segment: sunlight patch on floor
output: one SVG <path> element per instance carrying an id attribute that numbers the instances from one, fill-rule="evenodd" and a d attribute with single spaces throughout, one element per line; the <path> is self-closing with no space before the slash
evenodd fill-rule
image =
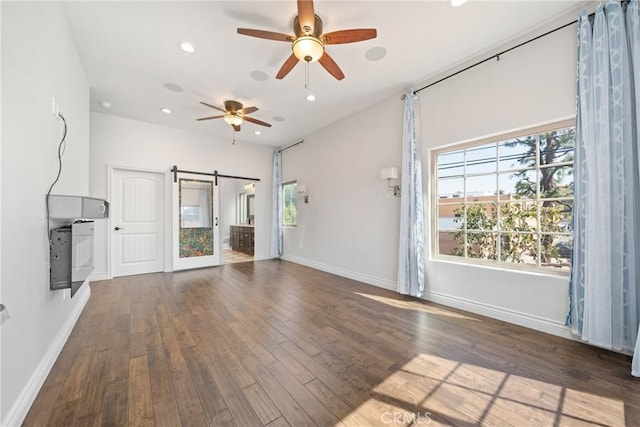
<path id="1" fill-rule="evenodd" d="M 563 412 L 568 417 L 587 421 L 591 423 L 605 425 L 625 425 L 624 408 L 624 402 L 608 399 L 588 393 L 570 389 L 567 389 L 564 403 Z"/>
<path id="2" fill-rule="evenodd" d="M 357 292 L 353 292 L 357 295 L 382 303 L 393 307 L 410 310 L 419 311 L 440 316 L 442 316 L 460 319 L 476 321 L 480 321 L 479 319 L 458 313 L 451 312 L 450 309 L 443 309 L 420 302 L 416 301 L 410 301 L 400 300 L 392 298 Z"/>
<path id="3" fill-rule="evenodd" d="M 624 402 L 614 399 L 488 368 L 426 354 L 418 354 L 371 390 L 371 397 L 341 421 L 350 424 L 356 419 L 366 419 L 369 423 L 379 425 L 445 425 L 454 423 L 489 426 L 562 425 L 593 425 L 610 426 L 625 425 Z"/>

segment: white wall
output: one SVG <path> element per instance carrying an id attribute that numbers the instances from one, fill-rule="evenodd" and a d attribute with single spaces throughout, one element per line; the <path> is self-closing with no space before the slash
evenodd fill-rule
<path id="1" fill-rule="evenodd" d="M 52 96 L 56 101 L 69 126 L 61 178 L 53 193 L 89 195 L 89 88 L 62 5 L 57 3 L 2 2 L 2 125 L 2 247 L 1 272 L 2 300 L 12 317 L 1 326 L 1 380 L 0 425 L 17 425 L 21 422 L 66 339 L 89 295 L 89 287 L 83 286 L 73 299 L 65 298 L 68 291 L 49 291 L 49 253 L 45 207 L 45 195 L 57 172 L 57 147 L 62 134 L 62 122 L 52 114 Z"/>
<path id="2" fill-rule="evenodd" d="M 385 198 L 385 182 L 378 179 L 380 168 L 387 166 L 400 166 L 403 104 L 399 94 L 351 117 L 305 137 L 305 143 L 283 154 L 284 180 L 295 179 L 307 185 L 311 199 L 309 205 L 299 204 L 299 227 L 285 230 L 284 258 L 384 287 L 396 288 L 399 200 L 393 197 Z M 421 131 L 423 172 L 425 187 L 425 203 L 429 204 L 430 150 L 441 146 L 569 117 L 575 114 L 575 85 L 576 55 L 575 30 L 573 26 L 502 56 L 500 61 L 491 61 L 422 92 L 416 104 Z M 427 262 L 427 291 L 425 298 L 560 335 L 569 336 L 563 324 L 567 308 L 567 278 L 439 261 L 430 258 Z M 425 224 L 430 224 L 430 216 L 427 212 Z"/>
<path id="3" fill-rule="evenodd" d="M 305 185 L 309 200 L 307 205 L 300 197 L 298 203 L 298 227 L 284 229 L 284 258 L 384 287 L 395 288 L 399 219 L 399 199 L 386 191 L 387 181 L 379 179 L 380 169 L 389 166 L 400 167 L 402 130 L 402 103 L 398 96 L 376 105 L 344 120 L 305 137 L 304 143 L 282 153 L 283 182 L 294 180 Z"/>
<path id="4" fill-rule="evenodd" d="M 273 149 L 256 145 L 237 143 L 233 146 L 231 141 L 215 141 L 205 134 L 175 129 L 99 113 L 91 113 L 91 195 L 109 200 L 110 196 L 108 186 L 109 165 L 113 166 L 152 170 L 169 172 L 173 165 L 177 165 L 178 169 L 213 173 L 214 169 L 222 174 L 251 177 L 262 179 L 256 185 L 257 226 L 256 231 L 256 259 L 269 258 L 271 224 L 271 159 Z M 103 228 L 96 227 L 96 245 L 94 278 L 105 278 L 109 276 L 109 268 L 107 238 L 110 234 L 111 228 L 107 220 Z M 171 203 L 171 190 L 172 180 L 168 178 L 167 203 Z M 164 233 L 168 236 L 165 245 L 166 253 L 171 253 L 170 246 L 171 233 Z M 170 260 L 165 269 L 171 271 Z M 168 204 L 166 212 L 170 212 Z"/>

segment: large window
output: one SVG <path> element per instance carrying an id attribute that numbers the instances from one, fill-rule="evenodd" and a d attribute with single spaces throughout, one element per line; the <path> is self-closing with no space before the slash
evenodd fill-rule
<path id="1" fill-rule="evenodd" d="M 433 157 L 433 169 L 436 173 L 436 184 L 434 194 L 437 198 L 433 204 L 433 215 L 437 232 L 434 237 L 435 256 L 474 262 L 509 263 L 568 272 L 572 245 L 573 171 L 575 129 L 573 122 L 563 122 L 435 151 Z"/>
<path id="2" fill-rule="evenodd" d="M 297 204 L 296 189 L 297 183 L 295 181 L 282 184 L 283 202 L 283 226 L 297 226 Z"/>

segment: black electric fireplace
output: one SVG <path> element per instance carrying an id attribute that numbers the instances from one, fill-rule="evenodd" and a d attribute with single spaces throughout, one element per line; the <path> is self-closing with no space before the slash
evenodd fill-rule
<path id="1" fill-rule="evenodd" d="M 88 277 L 93 269 L 94 222 L 78 220 L 70 225 L 52 229 L 50 237 L 50 290 L 70 289 L 72 298 Z"/>

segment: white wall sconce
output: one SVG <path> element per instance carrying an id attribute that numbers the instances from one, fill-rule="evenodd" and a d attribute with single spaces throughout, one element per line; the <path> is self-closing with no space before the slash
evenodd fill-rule
<path id="1" fill-rule="evenodd" d="M 400 197 L 401 193 L 400 192 L 400 185 L 396 184 L 392 185 L 391 182 L 392 179 L 395 180 L 399 179 L 399 173 L 397 167 L 386 167 L 381 170 L 380 175 L 380 179 L 386 179 L 388 184 L 388 191 L 393 191 L 394 196 Z"/>
<path id="2" fill-rule="evenodd" d="M 249 182 L 244 184 L 244 188 L 245 192 L 249 195 L 255 194 L 255 183 L 253 182 Z"/>
<path id="3" fill-rule="evenodd" d="M 297 194 L 303 198 L 304 202 L 304 203 L 308 204 L 309 202 L 309 196 L 307 193 L 306 185 L 304 184 L 297 184 L 296 186 L 296 190 Z"/>

